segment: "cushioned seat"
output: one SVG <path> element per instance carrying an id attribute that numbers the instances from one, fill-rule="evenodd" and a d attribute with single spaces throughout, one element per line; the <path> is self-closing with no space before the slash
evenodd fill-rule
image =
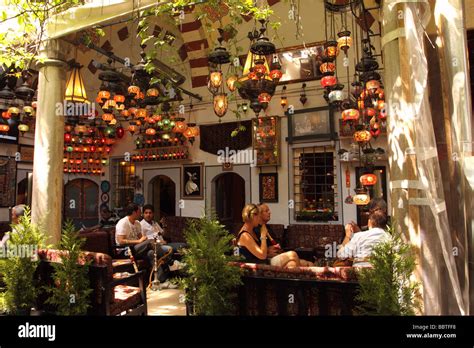
<path id="1" fill-rule="evenodd" d="M 110 315 L 113 316 L 119 315 L 123 312 L 125 312 L 129 309 L 140 305 L 141 301 L 141 296 L 139 288 L 126 285 L 117 285 L 114 289 L 114 298 L 113 302 L 110 307 Z"/>

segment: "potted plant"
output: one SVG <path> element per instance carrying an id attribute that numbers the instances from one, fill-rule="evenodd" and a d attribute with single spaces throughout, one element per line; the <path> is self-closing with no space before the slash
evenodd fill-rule
<path id="1" fill-rule="evenodd" d="M 15 225 L 11 225 L 12 229 L 6 248 L 2 249 L 2 253 L 7 253 L 0 260 L 0 272 L 3 276 L 3 282 L 5 285 L 5 291 L 3 294 L 3 300 L 4 308 L 7 313 L 15 315 L 29 315 L 32 307 L 35 305 L 37 293 L 34 276 L 38 263 L 37 252 L 38 248 L 43 245 L 45 238 L 39 226 L 31 222 L 30 209 L 26 206 L 24 216 L 19 218 L 19 223 Z"/>
<path id="2" fill-rule="evenodd" d="M 187 312 L 194 315 L 226 315 L 235 313 L 236 287 L 241 284 L 241 269 L 230 264 L 238 258 L 232 254 L 232 240 L 234 236 L 228 233 L 223 226 L 215 218 L 203 217 L 201 219 L 191 222 L 186 229 L 185 236 L 189 248 L 185 252 L 184 261 L 186 265 L 187 278 L 182 279 L 186 290 L 186 299 L 191 308 Z"/>
<path id="3" fill-rule="evenodd" d="M 390 227 L 388 232 L 392 235 L 389 240 L 380 243 L 375 246 L 369 260 L 373 268 L 363 268 L 358 274 L 358 278 L 360 286 L 359 292 L 356 299 L 361 304 L 356 308 L 360 314 L 371 315 L 389 315 L 393 316 L 406 315 L 413 315 L 421 308 L 421 304 L 419 290 L 419 284 L 411 280 L 410 278 L 414 271 L 416 265 L 414 252 L 412 246 L 402 241 L 401 234 L 395 231 L 394 227 Z"/>
<path id="4" fill-rule="evenodd" d="M 51 296 L 44 302 L 51 305 L 56 308 L 56 314 L 61 315 L 83 315 L 87 314 L 87 310 L 90 306 L 90 295 L 92 291 L 89 283 L 88 270 L 90 262 L 85 259 L 81 249 L 84 244 L 85 239 L 79 237 L 72 222 L 66 222 L 62 232 L 62 236 L 57 249 L 65 252 L 61 257 L 61 262 L 56 262 L 51 264 L 54 269 L 53 277 L 53 286 L 46 288 L 47 293 Z"/>

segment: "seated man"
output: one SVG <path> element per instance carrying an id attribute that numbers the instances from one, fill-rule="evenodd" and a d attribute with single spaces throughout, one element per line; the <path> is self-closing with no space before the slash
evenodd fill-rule
<path id="1" fill-rule="evenodd" d="M 151 242 L 141 231 L 141 226 L 138 219 L 141 215 L 139 206 L 135 204 L 129 204 L 126 208 L 126 216 L 117 222 L 115 236 L 117 246 L 126 245 L 132 246 L 134 256 L 138 258 L 147 258 L 150 264 L 153 265 L 154 259 L 154 252 L 151 247 Z M 126 248 L 119 249 L 120 253 L 126 254 Z"/>
<path id="2" fill-rule="evenodd" d="M 358 267 L 370 266 L 370 263 L 366 259 L 371 255 L 373 247 L 379 243 L 387 240 L 391 236 L 384 230 L 387 220 L 387 216 L 381 211 L 374 211 L 369 217 L 368 225 L 369 229 L 368 230 L 355 233 L 350 223 L 346 227 L 346 235 L 341 247 L 337 253 L 337 256 L 342 259 L 350 258 L 354 258 L 353 266 Z"/>
<path id="3" fill-rule="evenodd" d="M 368 206 L 369 211 L 369 215 L 377 211 L 380 211 L 386 215 L 386 217 L 388 215 L 387 204 L 383 198 L 378 197 L 371 200 Z M 354 232 L 363 231 L 364 231 L 368 230 L 368 226 L 364 226 L 360 227 L 353 221 L 346 226 L 345 225 L 346 229 L 351 227 L 349 225 L 351 225 Z M 387 223 L 389 223 L 389 218 L 387 217 Z M 385 229 L 385 225 L 383 228 Z"/>
<path id="4" fill-rule="evenodd" d="M 143 234 L 149 239 L 155 239 L 160 244 L 160 248 L 163 250 L 163 254 L 168 252 L 171 248 L 175 254 L 179 249 L 186 247 L 186 243 L 169 243 L 162 237 L 163 230 L 159 224 L 154 220 L 154 208 L 152 204 L 148 204 L 143 207 L 143 220 L 140 222 Z M 169 269 L 174 270 L 182 268 L 183 266 L 179 261 L 175 260 L 174 261 Z"/>
<path id="5" fill-rule="evenodd" d="M 22 204 L 13 207 L 11 213 L 12 224 L 15 225 L 19 223 L 19 221 L 20 217 L 24 215 L 25 211 L 25 206 L 26 205 Z M 5 233 L 5 234 L 0 242 L 0 247 L 1 247 L 5 246 L 10 237 L 10 232 Z"/>

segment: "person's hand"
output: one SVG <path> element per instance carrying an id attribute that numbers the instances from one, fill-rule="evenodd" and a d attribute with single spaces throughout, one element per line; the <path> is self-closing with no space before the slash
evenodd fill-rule
<path id="1" fill-rule="evenodd" d="M 142 236 L 138 241 L 140 243 L 141 243 L 147 240 L 147 237 L 146 236 Z"/>
<path id="2" fill-rule="evenodd" d="M 353 232 L 357 232 L 361 231 L 360 227 L 353 221 L 351 221 L 352 229 Z"/>
<path id="3" fill-rule="evenodd" d="M 274 247 L 274 248 L 278 250 L 281 250 L 282 249 L 280 244 L 276 244 L 272 246 Z"/>
<path id="4" fill-rule="evenodd" d="M 345 236 L 349 238 L 351 238 L 353 233 L 353 228 L 352 223 L 351 225 L 350 223 L 345 226 Z"/>

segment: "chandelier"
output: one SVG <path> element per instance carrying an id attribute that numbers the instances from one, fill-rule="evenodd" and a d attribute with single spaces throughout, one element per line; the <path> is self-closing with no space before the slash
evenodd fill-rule
<path id="1" fill-rule="evenodd" d="M 250 106 L 257 116 L 257 118 L 262 109 L 266 109 L 271 99 L 275 92 L 276 86 L 282 76 L 281 67 L 278 58 L 275 54 L 276 50 L 275 46 L 265 35 L 267 28 L 267 20 L 260 19 L 261 28 L 257 31 L 249 32 L 248 37 L 251 41 L 250 49 L 246 59 L 242 76 L 237 81 L 237 88 L 240 96 L 244 99 L 249 100 Z M 270 66 L 266 58 L 273 55 Z"/>

